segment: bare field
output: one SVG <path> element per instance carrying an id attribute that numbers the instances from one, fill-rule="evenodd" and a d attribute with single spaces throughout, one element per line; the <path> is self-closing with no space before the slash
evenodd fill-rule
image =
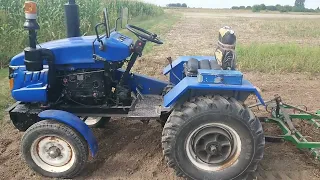
<path id="1" fill-rule="evenodd" d="M 290 13 L 292 14 L 287 13 L 283 14 L 277 13 L 254 13 L 246 11 L 220 11 L 212 10 L 213 12 L 208 11 L 204 12 L 200 10 L 200 12 L 195 12 L 197 11 L 192 12 L 188 11 L 182 11 L 182 12 L 185 16 L 186 17 L 192 17 L 196 18 L 198 17 L 203 18 L 207 18 L 212 19 L 224 17 L 232 17 L 251 18 L 276 18 L 287 19 L 285 18 L 294 19 L 319 19 L 320 15 L 316 14 L 301 14 L 295 13 L 297 14 Z"/>
<path id="2" fill-rule="evenodd" d="M 314 19 L 297 19 L 290 17 L 274 17 L 270 18 L 260 17 L 244 17 L 216 16 L 216 13 L 203 12 L 183 12 L 180 20 L 167 33 L 162 36 L 166 43 L 161 46 L 155 46 L 151 52 L 139 59 L 135 67 L 135 71 L 162 79 L 168 79 L 162 75 L 162 68 L 167 64 L 166 57 L 171 56 L 175 58 L 182 55 L 212 55 L 217 41 L 218 29 L 223 26 L 228 25 L 233 27 L 237 33 L 239 44 L 250 44 L 255 42 L 264 43 L 295 42 L 312 45 L 319 43 L 316 35 L 296 36 L 291 35 L 288 30 L 278 31 L 274 32 L 273 27 L 282 27 L 293 26 L 301 20 L 302 26 L 297 28 L 296 32 L 308 27 L 317 31 L 316 26 L 320 27 L 320 23 Z M 161 136 L 161 126 L 155 122 L 145 125 L 139 122 L 130 122 L 125 119 L 114 119 L 105 130 L 94 130 L 99 142 L 100 151 L 97 158 L 91 159 L 89 165 L 78 179 L 109 179 L 113 180 L 124 179 L 142 180 L 157 179 L 177 179 L 172 170 L 167 167 L 163 159 L 160 140 Z M 296 73 L 268 74 L 256 72 L 245 72 L 245 77 L 261 89 L 265 99 L 272 98 L 274 94 L 280 94 L 287 103 L 307 105 L 312 111 L 320 107 L 319 86 L 320 88 L 320 76 L 312 76 L 308 74 Z M 272 179 L 316 180 L 320 178 L 319 167 L 311 164 L 304 154 L 288 143 L 273 144 L 267 143 L 265 151 L 265 157 L 259 168 L 259 179 L 274 180 Z M 0 133 L 0 179 L 44 179 L 31 171 L 20 159 L 19 142 L 22 134 L 13 128 L 6 117 L 1 126 Z M 264 28 L 268 22 L 272 22 L 268 31 Z M 262 111 L 254 110 L 259 115 L 266 115 Z M 274 131 L 267 128 L 266 133 L 273 133 Z"/>
<path id="3" fill-rule="evenodd" d="M 242 44 L 246 44 L 254 42 L 265 43 L 282 43 L 293 42 L 306 45 L 310 45 L 319 44 L 320 30 L 319 31 L 320 22 L 316 20 L 320 18 L 318 14 L 313 15 L 293 14 L 280 14 L 250 13 L 246 11 L 242 13 L 234 13 L 238 11 L 225 12 L 217 10 L 212 10 L 212 12 L 204 11 L 197 12 L 181 11 L 184 18 L 190 19 L 192 24 L 192 19 L 197 19 L 203 30 L 207 30 L 215 36 L 217 29 L 226 25 L 231 26 L 236 31 L 238 39 L 238 43 Z M 212 34 L 210 37 L 215 38 L 216 36 L 212 37 Z"/>

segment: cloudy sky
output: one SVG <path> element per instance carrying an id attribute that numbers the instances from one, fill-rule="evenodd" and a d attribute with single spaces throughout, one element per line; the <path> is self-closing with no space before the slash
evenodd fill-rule
<path id="1" fill-rule="evenodd" d="M 185 3 L 190 7 L 195 7 L 216 8 L 229 8 L 233 6 L 240 6 L 242 5 L 247 6 L 251 6 L 255 4 L 261 4 L 263 3 L 267 5 L 274 5 L 278 4 L 287 5 L 294 5 L 295 0 L 144 0 L 144 1 L 156 4 L 163 6 L 170 3 Z M 316 8 L 320 6 L 320 0 L 306 0 L 305 6 L 308 8 Z"/>

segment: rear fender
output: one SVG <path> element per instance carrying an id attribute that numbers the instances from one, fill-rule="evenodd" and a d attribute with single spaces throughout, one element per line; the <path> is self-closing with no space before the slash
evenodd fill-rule
<path id="1" fill-rule="evenodd" d="M 181 81 L 170 91 L 164 96 L 164 102 L 163 107 L 169 107 L 177 103 L 178 101 L 183 100 L 186 95 L 189 97 L 195 96 L 206 95 L 210 94 L 211 95 L 218 94 L 236 98 L 236 99 L 241 101 L 245 101 L 247 97 L 251 94 L 255 94 L 257 98 L 264 107 L 265 103 L 260 94 L 257 88 L 248 81 L 243 79 L 242 85 L 236 85 L 214 84 L 208 84 L 198 83 L 197 78 L 193 77 L 186 77 Z"/>
<path id="2" fill-rule="evenodd" d="M 98 148 L 98 144 L 96 138 L 95 138 L 93 133 L 91 130 L 81 119 L 74 115 L 70 113 L 64 111 L 58 110 L 48 110 L 41 112 L 38 116 L 42 119 L 48 119 L 55 120 L 59 122 L 63 123 L 73 128 L 79 132 L 84 138 L 87 142 L 91 151 L 91 153 L 93 157 L 97 154 Z"/>

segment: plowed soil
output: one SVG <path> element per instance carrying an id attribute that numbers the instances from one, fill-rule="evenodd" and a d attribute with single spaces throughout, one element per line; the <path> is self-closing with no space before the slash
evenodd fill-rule
<path id="1" fill-rule="evenodd" d="M 160 138 L 161 138 L 161 126 L 156 122 L 152 122 L 148 125 L 144 124 L 139 121 L 129 121 L 125 119 L 113 119 L 104 130 L 93 130 L 99 142 L 99 154 L 95 159 L 91 159 L 87 167 L 77 179 L 109 179 L 113 180 L 124 179 L 142 180 L 159 179 L 177 179 L 173 171 L 167 167 L 163 158 L 162 154 Z M 175 58 L 182 55 L 212 55 L 217 37 L 217 31 L 221 26 L 228 25 L 225 21 L 237 24 L 235 31 L 239 34 L 244 31 L 242 27 L 245 27 L 245 20 L 239 24 L 231 18 L 221 17 L 214 18 L 214 14 L 210 14 L 211 18 L 207 19 L 208 13 L 203 14 L 196 12 L 188 12 L 187 14 L 183 14 L 178 23 L 174 25 L 170 31 L 161 37 L 165 40 L 165 45 L 155 47 L 154 51 L 141 58 L 135 66 L 135 71 L 162 79 L 167 79 L 161 73 L 163 68 L 167 63 L 165 59 L 169 56 Z M 320 83 L 319 76 L 313 76 L 306 74 L 266 74 L 250 72 L 246 72 L 244 76 L 261 89 L 265 99 L 271 98 L 276 94 L 280 94 L 285 102 L 298 105 L 303 104 L 309 107 L 310 110 L 315 110 L 320 107 L 320 100 L 319 91 Z M 265 150 L 265 155 L 258 172 L 258 179 L 292 179 L 313 180 L 320 179 L 319 167 L 311 163 L 305 154 L 302 153 L 289 143 L 276 143 L 278 144 L 267 143 Z M 1 122 L 0 135 L 0 179 L 44 179 L 28 168 L 26 164 L 22 161 L 20 155 L 19 144 L 22 134 L 13 128 L 10 122 L 8 116 Z M 274 127 L 266 126 L 265 130 L 267 134 L 274 134 L 280 132 Z M 246 43 L 250 43 L 251 39 L 244 34 L 238 40 Z M 267 115 L 261 110 L 255 109 L 256 115 Z M 267 38 L 261 36 L 263 42 Z M 269 40 L 274 40 L 270 36 Z"/>

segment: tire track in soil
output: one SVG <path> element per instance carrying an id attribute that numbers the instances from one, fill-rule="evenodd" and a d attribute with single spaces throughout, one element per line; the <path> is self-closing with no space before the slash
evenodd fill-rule
<path id="1" fill-rule="evenodd" d="M 160 140 L 161 136 L 161 126 L 155 122 L 145 125 L 138 121 L 129 121 L 125 119 L 117 119 L 111 121 L 106 129 L 94 131 L 99 143 L 99 151 L 98 155 L 95 159 L 91 159 L 86 168 L 78 179 L 109 179 L 113 180 L 124 179 L 142 180 L 157 179 L 177 179 L 173 171 L 167 167 L 163 158 Z M 182 55 L 212 55 L 215 47 L 217 36 L 217 30 L 226 24 L 221 20 L 213 20 L 209 21 L 205 19 L 189 17 L 182 17 L 180 21 L 164 36 L 166 41 L 164 46 L 154 46 L 154 51 L 139 59 L 134 69 L 135 71 L 162 79 L 167 79 L 162 74 L 162 69 L 167 63 L 165 59 L 168 56 L 176 57 Z M 320 85 L 319 77 L 312 77 L 302 74 L 292 74 L 278 75 L 255 73 L 245 73 L 245 77 L 261 88 L 265 99 L 271 98 L 275 94 L 281 94 L 286 102 L 296 104 L 305 104 L 313 109 L 320 107 L 320 96 L 317 96 Z M 305 156 L 289 143 L 272 144 L 267 143 L 265 151 L 265 157 L 260 166 L 257 174 L 260 179 L 302 179 L 311 180 L 319 179 L 319 168 L 309 163 Z M 20 155 L 19 144 L 22 134 L 17 131 L 8 121 L 8 116 L 1 122 L 0 137 L 0 179 L 45 179 L 30 170 L 21 160 Z M 264 114 L 257 111 L 256 114 Z"/>

